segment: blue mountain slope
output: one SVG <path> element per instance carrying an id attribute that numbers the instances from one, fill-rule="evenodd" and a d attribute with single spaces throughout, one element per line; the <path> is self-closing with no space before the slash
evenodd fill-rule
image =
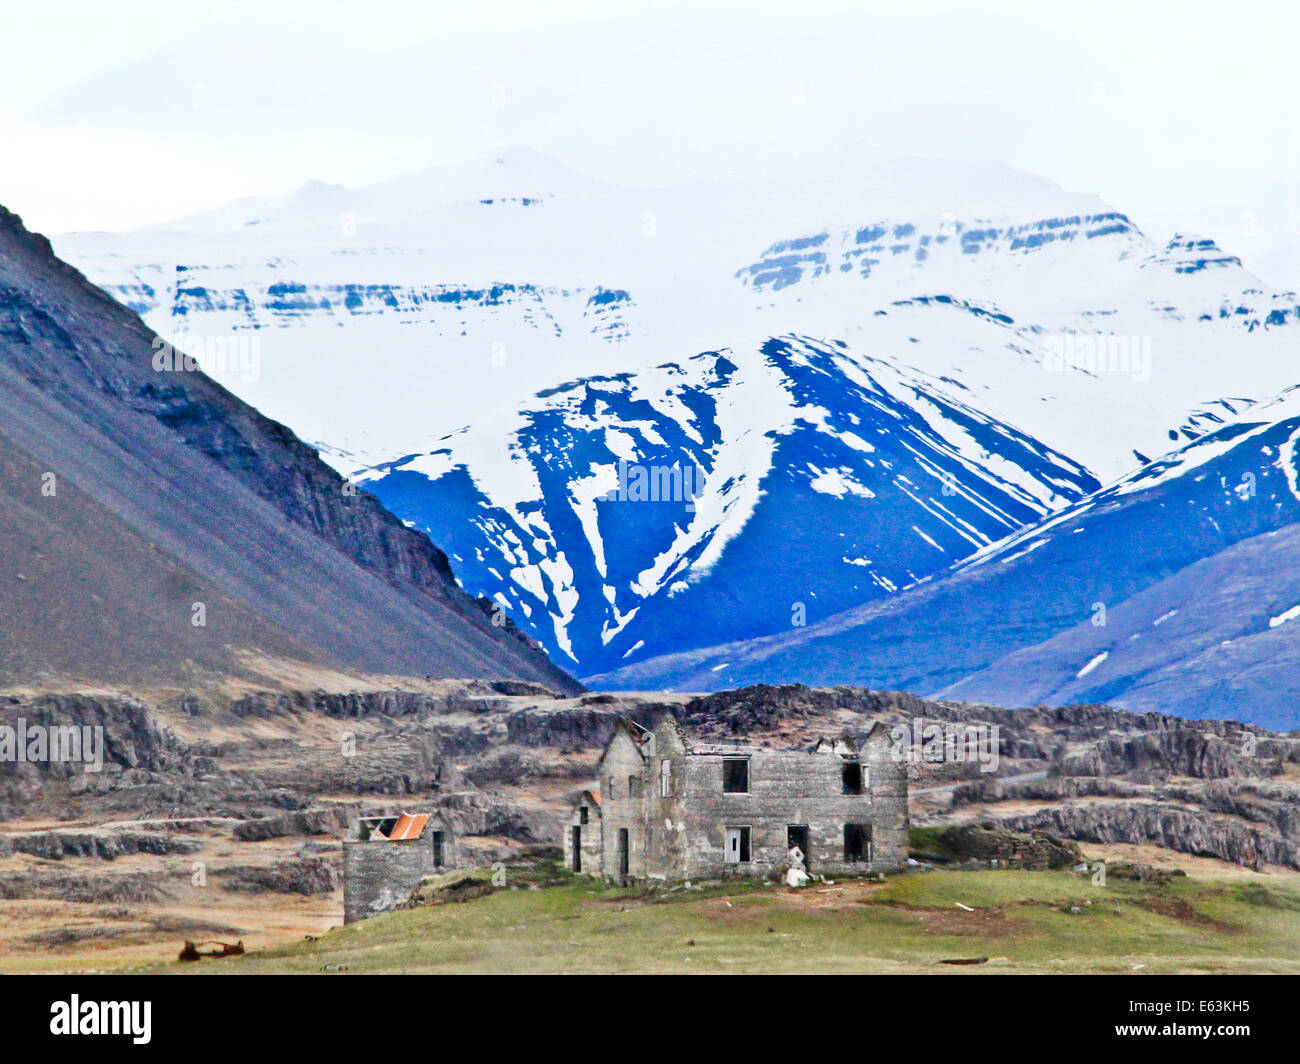
<path id="1" fill-rule="evenodd" d="M 600 672 L 644 658 L 728 639 L 766 636 L 884 596 L 970 554 L 1099 486 L 1082 467 L 948 394 L 949 386 L 891 362 L 858 356 L 844 345 L 784 336 L 746 353 L 712 353 L 634 374 L 589 378 L 541 393 L 527 411 L 452 434 L 428 452 L 370 469 L 361 478 L 387 506 L 446 545 L 466 590 L 493 596 L 556 657 L 584 673 Z"/>
<path id="2" fill-rule="evenodd" d="M 595 680 L 599 684 L 704 689 L 780 678 L 818 684 L 852 683 L 1003 704 L 1100 702 L 1195 717 L 1231 717 L 1284 728 L 1300 725 L 1296 694 L 1300 687 L 1300 603 L 1300 389 L 1253 408 L 1230 423 L 964 562 L 884 602 L 852 610 L 803 631 L 647 662 Z"/>

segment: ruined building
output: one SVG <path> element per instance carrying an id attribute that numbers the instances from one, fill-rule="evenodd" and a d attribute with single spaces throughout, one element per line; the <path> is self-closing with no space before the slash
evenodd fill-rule
<path id="1" fill-rule="evenodd" d="M 670 716 L 650 731 L 621 718 L 599 761 L 597 789 L 584 791 L 573 811 L 563 837 L 568 868 L 622 882 L 641 880 L 687 880 L 733 874 L 759 875 L 799 873 L 844 875 L 897 869 L 905 865 L 908 851 L 907 764 L 893 757 L 887 729 L 877 723 L 859 748 L 850 738 L 824 739 L 807 750 L 781 750 L 741 743 L 696 742 L 689 739 Z"/>
<path id="2" fill-rule="evenodd" d="M 455 839 L 443 816 L 436 812 L 364 817 L 354 820 L 343 847 L 344 922 L 348 923 L 385 911 L 404 901 L 425 876 L 457 866 Z"/>

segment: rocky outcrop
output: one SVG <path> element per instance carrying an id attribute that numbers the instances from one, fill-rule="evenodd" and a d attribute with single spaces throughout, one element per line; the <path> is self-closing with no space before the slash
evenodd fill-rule
<path id="1" fill-rule="evenodd" d="M 995 777 L 983 776 L 963 784 L 952 793 L 952 807 L 957 808 L 1014 800 L 1055 801 L 1097 796 L 1131 798 L 1143 795 L 1149 789 L 1140 784 L 1121 778 L 1055 776 L 1037 780 L 1007 781 Z"/>
<path id="2" fill-rule="evenodd" d="M 440 694 L 398 689 L 344 692 L 310 691 L 261 691 L 248 693 L 235 700 L 229 708 L 236 717 L 264 719 L 319 714 L 338 719 L 395 718 L 462 713 L 489 714 L 512 706 L 511 696 L 494 689 L 502 685 L 479 682 L 466 684 L 456 691 Z M 527 689 L 527 696 L 547 700 L 558 697 L 553 691 L 533 685 L 518 685 Z"/>
<path id="3" fill-rule="evenodd" d="M 202 848 L 195 840 L 171 834 L 123 831 L 125 832 L 51 832 L 19 834 L 0 836 L 0 857 L 23 853 L 49 860 L 61 860 L 68 857 L 91 857 L 110 861 L 125 855 L 144 854 L 162 855 L 196 853 Z"/>
<path id="4" fill-rule="evenodd" d="M 51 694 L 29 699 L 0 695 L 0 725 L 14 730 L 15 738 L 23 727 L 28 735 L 41 728 L 49 736 L 56 729 L 76 729 L 81 737 L 91 740 L 78 754 L 79 760 L 46 758 L 39 761 L 0 759 L 0 819 L 13 820 L 42 813 L 57 815 L 73 800 L 141 786 L 164 777 L 176 781 L 187 780 L 193 773 L 187 749 L 171 731 L 159 725 L 154 714 L 140 702 L 123 698 L 77 694 Z"/>
<path id="5" fill-rule="evenodd" d="M 610 738 L 617 715 L 625 715 L 650 728 L 668 708 L 632 700 L 610 703 L 594 703 L 589 699 L 583 699 L 577 706 L 567 705 L 561 708 L 530 707 L 512 712 L 504 719 L 504 741 L 513 745 L 567 749 L 601 749 Z"/>
<path id="6" fill-rule="evenodd" d="M 936 840 L 945 853 L 958 860 L 973 860 L 981 862 L 997 862 L 998 866 L 1037 869 L 1044 868 L 1057 869 L 1075 866 L 1084 859 L 1077 844 L 1065 841 L 1049 831 L 1035 829 L 1026 833 L 987 823 L 967 823 L 952 826 L 939 833 Z"/>
<path id="7" fill-rule="evenodd" d="M 860 704 L 845 705 L 855 701 L 855 695 L 846 689 L 812 689 L 796 684 L 779 686 L 760 684 L 733 691 L 725 691 L 692 700 L 679 711 L 678 716 L 684 725 L 709 733 L 725 735 L 747 735 L 762 731 L 770 731 L 792 721 L 826 716 L 839 707 L 858 709 Z"/>
<path id="8" fill-rule="evenodd" d="M 474 791 L 441 795 L 430 803 L 443 814 L 456 835 L 497 836 L 528 843 L 552 842 L 559 838 L 559 819 L 543 812 L 525 807 L 498 796 Z"/>
<path id="9" fill-rule="evenodd" d="M 497 889 L 489 879 L 467 876 L 447 880 L 446 876 L 429 878 L 420 883 L 406 900 L 396 908 L 408 909 L 434 905 L 451 904 L 471 901 L 493 894 Z"/>
<path id="10" fill-rule="evenodd" d="M 1157 802 L 1132 801 L 1116 802 L 1100 801 L 1060 806 L 1023 815 L 999 817 L 998 824 L 1016 831 L 1046 829 L 1077 840 L 1101 843 L 1155 844 L 1180 852 L 1224 860 L 1257 869 L 1268 863 L 1300 869 L 1300 845 L 1268 827 L 1255 826 L 1199 809 Z"/>
<path id="11" fill-rule="evenodd" d="M 225 889 L 238 892 L 313 895 L 333 892 L 337 885 L 337 875 L 332 865 L 319 858 L 302 858 L 294 860 L 283 861 L 267 866 L 238 866 L 221 869 L 216 873 Z"/>
<path id="12" fill-rule="evenodd" d="M 268 839 L 292 836 L 306 836 L 323 835 L 341 837 L 346 831 L 351 820 L 359 814 L 359 806 L 350 804 L 308 810 L 249 820 L 236 826 L 233 833 L 235 838 L 244 841 L 263 841 Z"/>
<path id="13" fill-rule="evenodd" d="M 489 751 L 475 760 L 462 776 L 465 782 L 476 787 L 489 787 L 495 785 L 522 785 L 550 776 L 554 770 L 550 762 L 534 750 L 513 746 L 503 746 Z"/>
<path id="14" fill-rule="evenodd" d="M 1137 862 L 1106 862 L 1105 871 L 1107 879 L 1120 879 L 1143 883 L 1151 883 L 1161 885 L 1168 884 L 1177 878 L 1186 877 L 1186 872 L 1178 868 L 1164 868 Z"/>
<path id="15" fill-rule="evenodd" d="M 21 717 L 29 731 L 37 727 L 51 729 L 60 727 L 91 728 L 103 736 L 103 764 L 111 770 L 139 769 L 154 772 L 184 772 L 186 749 L 169 730 L 159 726 L 153 713 L 142 703 L 128 699 L 77 694 L 47 694 L 28 700 L 12 696 L 0 696 L 0 724 L 14 727 Z M 86 774 L 83 761 L 61 761 L 21 762 L 0 759 L 0 779 L 40 774 L 55 778 L 68 779 Z"/>
<path id="16" fill-rule="evenodd" d="M 0 899 L 15 900 L 44 899 L 99 904 L 131 904 L 160 902 L 165 895 L 152 876 L 147 873 L 138 872 L 119 875 L 83 875 L 43 870 L 0 874 Z"/>
<path id="17" fill-rule="evenodd" d="M 1201 727 L 1199 723 L 1161 717 L 1160 726 L 1146 732 L 1101 736 L 1085 753 L 1062 756 L 1058 771 L 1071 776 L 1099 776 L 1138 771 L 1157 776 L 1187 776 L 1206 779 L 1245 778 L 1279 774 L 1283 769 L 1281 757 L 1260 756 L 1255 732 L 1243 730 L 1233 735 L 1217 735 Z"/>

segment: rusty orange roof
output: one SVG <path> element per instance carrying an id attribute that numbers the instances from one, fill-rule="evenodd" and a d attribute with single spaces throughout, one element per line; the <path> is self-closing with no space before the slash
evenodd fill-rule
<path id="1" fill-rule="evenodd" d="M 601 792 L 597 791 L 589 791 L 588 794 L 596 806 L 602 806 L 602 799 Z"/>
<path id="2" fill-rule="evenodd" d="M 393 828 L 388 835 L 390 841 L 417 839 L 421 837 L 430 818 L 430 814 L 415 814 L 403 813 L 398 818 Z"/>

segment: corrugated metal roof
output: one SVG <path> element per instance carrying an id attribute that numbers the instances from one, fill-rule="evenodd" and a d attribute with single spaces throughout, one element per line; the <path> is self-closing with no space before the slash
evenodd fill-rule
<path id="1" fill-rule="evenodd" d="M 430 814 L 414 814 L 404 813 L 399 816 L 395 825 L 388 835 L 390 841 L 417 839 L 421 837 L 430 818 Z"/>

